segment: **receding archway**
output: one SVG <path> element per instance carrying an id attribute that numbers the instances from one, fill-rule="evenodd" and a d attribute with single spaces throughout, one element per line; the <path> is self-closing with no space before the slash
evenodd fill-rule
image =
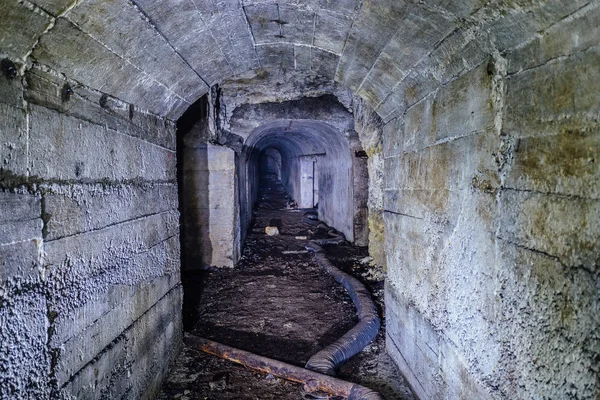
<path id="1" fill-rule="evenodd" d="M 349 241 L 354 241 L 355 235 L 355 202 L 356 196 L 366 196 L 367 193 L 355 193 L 354 171 L 355 163 L 349 141 L 334 127 L 322 121 L 300 120 L 276 120 L 254 129 L 246 141 L 242 155 L 245 165 L 241 166 L 240 177 L 241 181 L 240 208 L 242 227 L 247 226 L 251 218 L 252 205 L 257 201 L 261 154 L 273 148 L 281 155 L 281 179 L 284 187 L 300 208 L 311 208 L 318 202 L 318 218 L 343 233 Z"/>

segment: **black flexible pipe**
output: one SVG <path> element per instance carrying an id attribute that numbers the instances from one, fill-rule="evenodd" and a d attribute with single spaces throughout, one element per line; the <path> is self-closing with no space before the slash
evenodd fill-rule
<path id="1" fill-rule="evenodd" d="M 359 323 L 334 343 L 312 356 L 305 365 L 307 369 L 334 376 L 336 370 L 340 365 L 359 352 L 370 342 L 375 338 L 380 328 L 380 320 L 377 313 L 377 309 L 367 289 L 360 281 L 337 268 L 328 260 L 323 249 L 318 243 L 327 244 L 338 243 L 343 236 L 338 235 L 334 238 L 308 242 L 306 249 L 315 253 L 315 258 L 319 265 L 325 269 L 339 283 L 344 287 L 350 296 L 357 310 Z"/>
<path id="2" fill-rule="evenodd" d="M 197 346 L 204 351 L 241 364 L 254 369 L 272 373 L 285 379 L 304 383 L 306 388 L 317 390 L 324 390 L 328 392 L 345 396 L 350 400 L 385 400 L 379 393 L 361 385 L 353 384 L 334 378 L 337 367 L 359 352 L 370 342 L 374 339 L 380 328 L 380 320 L 378 316 L 376 307 L 366 287 L 358 280 L 335 267 L 327 258 L 321 245 L 330 244 L 339 244 L 345 241 L 345 237 L 332 229 L 327 232 L 331 238 L 319 240 L 311 240 L 305 248 L 309 251 L 314 252 L 317 263 L 329 273 L 339 283 L 344 287 L 350 296 L 357 310 L 359 323 L 334 343 L 312 356 L 306 364 L 304 369 L 270 359 L 191 335 L 186 335 L 186 343 Z M 305 216 L 304 220 L 314 220 Z"/>

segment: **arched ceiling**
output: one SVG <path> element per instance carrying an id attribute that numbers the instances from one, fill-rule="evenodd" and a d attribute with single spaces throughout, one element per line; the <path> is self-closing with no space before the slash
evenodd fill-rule
<path id="1" fill-rule="evenodd" d="M 361 96 L 386 120 L 393 118 L 429 91 L 496 54 L 525 42 L 549 26 L 590 2 L 586 0 L 314 0 L 5 0 L 0 3 L 0 58 L 8 58 L 20 64 L 22 74 L 30 63 L 38 63 L 79 83 L 174 120 L 214 84 L 254 69 L 307 70 L 334 80 Z"/>
<path id="2" fill-rule="evenodd" d="M 290 158 L 304 155 L 327 154 L 337 160 L 344 160 L 348 158 L 350 153 L 350 148 L 348 143 L 342 135 L 332 126 L 322 121 L 302 120 L 278 120 L 267 123 L 255 129 L 247 139 L 245 148 L 247 156 L 257 158 L 262 151 L 271 148 L 275 148 L 285 157 Z"/>

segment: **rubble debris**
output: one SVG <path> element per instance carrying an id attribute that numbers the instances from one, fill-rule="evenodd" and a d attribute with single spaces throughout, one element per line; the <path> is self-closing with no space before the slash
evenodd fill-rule
<path id="1" fill-rule="evenodd" d="M 272 236 L 279 235 L 279 229 L 275 226 L 268 226 L 265 228 L 265 232 L 268 236 Z"/>

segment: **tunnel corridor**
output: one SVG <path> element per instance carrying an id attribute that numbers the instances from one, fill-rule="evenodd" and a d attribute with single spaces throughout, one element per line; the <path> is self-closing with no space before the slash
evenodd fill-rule
<path id="1" fill-rule="evenodd" d="M 317 265 L 337 266 L 365 283 L 384 325 L 373 341 L 339 368 L 339 376 L 357 387 L 363 384 L 390 399 L 593 400 L 600 398 L 600 9 L 600 0 L 1 0 L 0 5 L 0 400 L 143 399 L 186 397 L 186 389 L 210 399 L 239 398 L 255 390 L 268 398 L 304 398 L 306 387 L 252 372 L 196 352 L 185 340 L 199 334 L 302 366 L 313 353 L 355 324 L 356 312 L 344 291 Z M 326 236 L 338 244 L 321 245 Z"/>
<path id="2" fill-rule="evenodd" d="M 311 240 L 331 238 L 331 228 L 316 219 L 316 210 L 312 208 L 299 208 L 286 192 L 279 178 L 281 174 L 279 160 L 275 152 L 266 150 L 258 160 L 261 172 L 258 198 L 241 259 L 233 270 L 213 268 L 196 273 L 192 290 L 198 294 L 191 301 L 189 314 L 193 315 L 193 323 L 189 323 L 187 331 L 191 334 L 298 366 L 304 366 L 311 356 L 339 339 L 357 323 L 356 311 L 349 296 L 316 261 L 305 245 Z M 270 374 L 262 374 L 226 361 L 216 361 L 188 343 L 165 381 L 159 399 L 171 399 L 185 396 L 190 399 L 268 399 L 329 398 L 326 393 L 306 392 L 301 384 L 292 384 Z M 385 352 L 385 333 L 381 331 L 367 349 L 340 367 L 338 377 L 368 386 L 381 392 L 389 400 L 408 400 L 415 398 L 390 357 Z M 347 243 L 327 246 L 328 255 L 341 268 L 365 281 L 379 304 L 379 312 L 383 312 L 383 273 L 374 271 L 366 248 L 353 246 Z M 278 227 L 278 233 L 271 236 L 266 234 L 266 227 Z"/>

